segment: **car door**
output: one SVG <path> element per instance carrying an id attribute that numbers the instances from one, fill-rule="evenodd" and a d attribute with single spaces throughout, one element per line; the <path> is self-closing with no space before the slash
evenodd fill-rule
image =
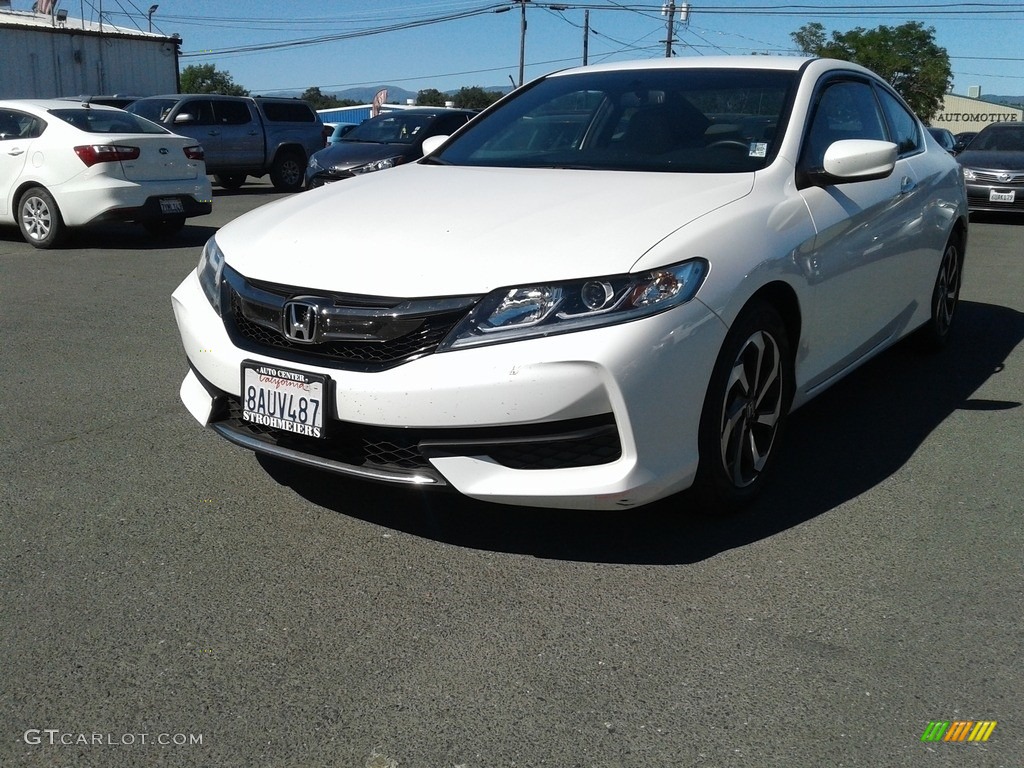
<path id="1" fill-rule="evenodd" d="M 12 196 L 25 164 L 31 139 L 42 131 L 35 128 L 40 121 L 30 115 L 10 109 L 0 109 L 0 215 L 7 215 L 14 205 Z"/>
<path id="2" fill-rule="evenodd" d="M 815 225 L 816 237 L 803 253 L 797 255 L 798 266 L 804 271 L 809 287 L 804 326 L 806 331 L 803 363 L 808 369 L 822 372 L 807 385 L 812 390 L 857 361 L 904 329 L 914 308 L 905 306 L 903 262 L 917 245 L 913 234 L 918 231 L 922 212 L 915 190 L 918 179 L 907 157 L 899 157 L 894 171 L 885 178 L 846 183 L 805 185 L 800 191 Z M 890 140 L 890 135 L 870 80 L 856 75 L 833 76 L 819 85 L 805 134 L 799 166 L 802 171 L 821 169 L 825 150 L 835 141 L 843 139 Z"/>
<path id="3" fill-rule="evenodd" d="M 218 156 L 221 151 L 220 133 L 216 126 L 211 99 L 204 98 L 184 99 L 178 104 L 172 114 L 168 116 L 169 122 L 167 126 L 171 131 L 194 139 L 202 145 L 207 158 Z"/>
<path id="4" fill-rule="evenodd" d="M 217 164 L 232 168 L 261 168 L 264 157 L 264 140 L 263 129 L 252 105 L 246 100 L 232 100 L 215 100 L 213 107 L 221 145 Z"/>

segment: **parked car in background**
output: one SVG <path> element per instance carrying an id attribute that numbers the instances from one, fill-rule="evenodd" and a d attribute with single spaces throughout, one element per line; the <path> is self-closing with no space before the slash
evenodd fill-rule
<path id="1" fill-rule="evenodd" d="M 974 131 L 969 131 L 965 132 L 960 132 L 954 135 L 956 142 L 954 147 L 956 153 L 962 152 L 969 144 L 978 133 Z"/>
<path id="2" fill-rule="evenodd" d="M 658 59 L 569 69 L 532 81 L 474 119 L 452 137 L 427 139 L 424 159 L 272 203 L 227 224 L 208 241 L 197 266 L 173 293 L 173 308 L 189 366 L 179 394 L 194 419 L 249 450 L 339 473 L 422 488 L 447 485 L 473 498 L 519 505 L 624 510 L 695 486 L 709 505 L 724 509 L 750 502 L 771 474 L 788 414 L 888 347 L 911 334 L 927 348 L 945 344 L 955 320 L 969 222 L 963 180 L 954 158 L 927 138 L 921 123 L 885 80 L 850 62 L 804 58 L 736 56 Z"/>
<path id="3" fill-rule="evenodd" d="M 933 138 L 938 142 L 941 147 L 952 154 L 955 154 L 956 139 L 948 129 L 933 127 L 926 128 Z"/>
<path id="4" fill-rule="evenodd" d="M 153 123 L 116 108 L 54 100 L 0 100 L 0 222 L 19 225 L 24 238 L 36 248 L 51 248 L 60 244 L 69 229 L 107 220 L 136 221 L 155 234 L 170 234 L 180 229 L 188 218 L 211 213 L 212 195 L 201 146 L 192 139 L 176 135 Z"/>
<path id="5" fill-rule="evenodd" d="M 974 137 L 964 151 L 957 155 L 957 160 L 962 167 L 967 190 L 969 206 L 972 211 L 1011 211 L 1024 212 L 1024 122 L 1005 122 L 988 125 Z"/>
<path id="6" fill-rule="evenodd" d="M 339 143 L 342 137 L 358 126 L 358 123 L 338 123 L 331 126 L 331 132 L 326 140 L 328 145 Z"/>
<path id="7" fill-rule="evenodd" d="M 471 110 L 453 109 L 437 107 L 423 107 L 392 111 L 367 120 L 342 135 L 339 140 L 311 157 L 305 175 L 306 188 L 312 188 L 343 179 L 396 166 L 422 157 L 424 140 L 432 136 L 451 134 L 470 120 L 476 113 Z"/>
<path id="8" fill-rule="evenodd" d="M 310 155 L 324 147 L 324 128 L 318 114 L 305 102 L 297 99 L 196 94 L 179 94 L 138 99 L 127 107 L 128 111 L 159 123 L 180 134 L 189 136 L 202 143 L 205 151 L 207 170 L 219 185 L 227 189 L 238 189 L 249 176 L 261 177 L 269 173 L 273 186 L 282 191 L 296 191 L 302 188 L 304 172 Z"/>

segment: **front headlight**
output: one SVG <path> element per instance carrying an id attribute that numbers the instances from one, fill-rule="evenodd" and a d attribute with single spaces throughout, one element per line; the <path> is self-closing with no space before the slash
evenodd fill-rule
<path id="1" fill-rule="evenodd" d="M 967 167 L 963 167 L 963 176 L 966 181 L 975 181 L 977 177 L 975 171 Z"/>
<path id="2" fill-rule="evenodd" d="M 449 334 L 437 350 L 442 351 L 576 331 L 624 322 L 659 313 L 689 301 L 693 298 L 708 272 L 708 263 L 701 258 L 635 275 L 620 275 L 498 289 L 485 296 L 469 314 Z"/>
<path id="3" fill-rule="evenodd" d="M 319 171 L 322 167 L 318 160 L 317 153 L 314 153 L 309 159 L 307 168 L 311 171 Z"/>
<path id="4" fill-rule="evenodd" d="M 204 293 L 217 314 L 221 315 L 220 297 L 221 293 L 221 284 L 225 259 L 214 238 L 210 238 L 204 247 L 197 266 L 196 270 L 200 284 Z"/>
<path id="5" fill-rule="evenodd" d="M 401 163 L 403 159 L 400 155 L 370 162 L 364 165 L 350 169 L 353 174 L 362 174 L 391 168 Z"/>

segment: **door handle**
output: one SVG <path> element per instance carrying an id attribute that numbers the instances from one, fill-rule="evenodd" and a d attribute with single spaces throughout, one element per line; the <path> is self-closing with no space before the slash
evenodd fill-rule
<path id="1" fill-rule="evenodd" d="M 904 176 L 901 181 L 900 194 L 905 195 L 913 191 L 916 187 L 916 182 L 912 179 L 910 177 Z"/>
<path id="2" fill-rule="evenodd" d="M 17 156 L 24 153 L 23 149 L 19 147 L 14 147 L 8 151 L 8 154 L 12 156 Z"/>

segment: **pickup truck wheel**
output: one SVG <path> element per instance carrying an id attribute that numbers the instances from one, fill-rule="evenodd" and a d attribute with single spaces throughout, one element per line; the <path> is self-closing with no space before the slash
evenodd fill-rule
<path id="1" fill-rule="evenodd" d="M 229 190 L 237 190 L 245 183 L 247 176 L 244 174 L 219 174 L 214 176 L 215 182 L 224 189 Z"/>
<path id="2" fill-rule="evenodd" d="M 293 151 L 286 151 L 281 153 L 276 157 L 270 172 L 271 180 L 275 188 L 281 191 L 292 192 L 299 191 L 302 187 L 306 165 L 301 154 Z"/>

